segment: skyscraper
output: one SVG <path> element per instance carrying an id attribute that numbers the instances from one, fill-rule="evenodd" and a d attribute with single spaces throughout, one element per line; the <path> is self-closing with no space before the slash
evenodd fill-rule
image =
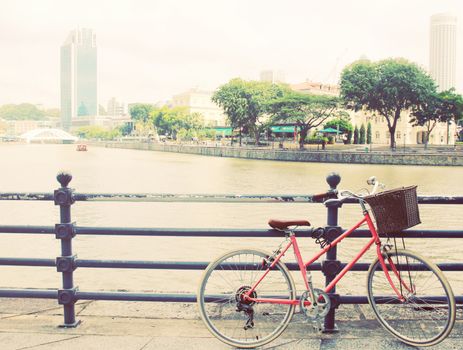
<path id="1" fill-rule="evenodd" d="M 457 17 L 450 14 L 436 14 L 431 17 L 430 30 L 430 61 L 429 66 L 431 75 L 437 83 L 439 92 L 455 87 L 456 75 L 456 53 Z"/>
<path id="2" fill-rule="evenodd" d="M 260 72 L 260 81 L 274 83 L 284 83 L 285 81 L 285 77 L 283 71 L 279 70 L 278 71 L 272 70 L 264 70 Z"/>
<path id="3" fill-rule="evenodd" d="M 69 130 L 71 126 L 72 120 L 81 116 L 96 116 L 98 111 L 97 94 L 97 57 L 96 38 L 91 29 L 78 29 L 70 32 L 67 39 L 61 47 L 61 119 L 63 129 Z"/>

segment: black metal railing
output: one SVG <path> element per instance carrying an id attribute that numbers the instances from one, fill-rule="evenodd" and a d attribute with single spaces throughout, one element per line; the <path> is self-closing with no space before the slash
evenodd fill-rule
<path id="1" fill-rule="evenodd" d="M 247 230 L 225 229 L 202 229 L 95 227 L 87 227 L 77 226 L 71 219 L 71 206 L 77 201 L 195 202 L 285 203 L 318 203 L 333 195 L 341 179 L 338 174 L 332 173 L 326 177 L 330 188 L 327 192 L 319 195 L 251 195 L 247 196 L 223 194 L 212 195 L 192 194 L 94 194 L 76 193 L 68 186 L 72 178 L 71 174 L 61 173 L 56 177 L 62 186 L 53 193 L 0 193 L 0 200 L 15 200 L 52 201 L 60 207 L 60 222 L 53 226 L 0 225 L 0 233 L 17 234 L 50 234 L 61 240 L 61 255 L 54 259 L 18 258 L 0 258 L 0 265 L 56 267 L 57 271 L 62 274 L 62 287 L 55 290 L 47 289 L 0 289 L 0 297 L 57 299 L 64 309 L 64 327 L 76 327 L 79 323 L 75 316 L 75 302 L 79 300 L 110 300 L 176 302 L 196 302 L 196 295 L 184 293 L 145 293 L 94 291 L 80 291 L 74 284 L 73 275 L 76 268 L 120 268 L 139 269 L 204 270 L 209 262 L 187 261 L 180 262 L 154 261 L 105 260 L 94 260 L 78 259 L 72 248 L 72 241 L 76 236 L 87 235 L 120 236 L 216 237 L 281 237 L 281 233 L 275 230 L 251 229 Z M 333 306 L 325 320 L 325 332 L 335 331 L 335 310 L 341 304 L 354 304 L 367 303 L 367 296 L 338 295 L 334 289 L 330 294 Z M 333 247 L 322 262 L 311 265 L 311 269 L 324 272 L 327 285 L 332 281 L 340 269 L 346 265 L 337 259 L 337 248 Z M 463 238 L 463 230 L 407 230 L 407 238 Z M 338 212 L 341 205 L 335 201 L 327 204 L 327 225 L 325 229 L 329 238 L 333 239 L 344 231 L 338 225 Z M 419 204 L 463 204 L 463 197 L 428 196 L 419 198 Z M 444 263 L 437 265 L 444 271 L 463 271 L 463 263 Z M 354 265 L 352 271 L 368 271 L 369 264 L 359 263 Z M 369 230 L 357 230 L 350 237 L 370 237 Z M 311 234 L 306 230 L 298 230 L 295 235 L 306 236 Z M 290 270 L 298 269 L 297 263 L 287 263 Z M 457 303 L 463 303 L 463 296 L 456 293 Z M 402 237 L 401 233 L 389 235 L 389 237 Z"/>

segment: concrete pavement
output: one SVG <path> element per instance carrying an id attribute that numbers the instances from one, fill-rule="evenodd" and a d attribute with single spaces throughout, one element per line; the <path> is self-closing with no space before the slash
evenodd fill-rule
<path id="1" fill-rule="evenodd" d="M 89 301 L 79 302 L 76 306 L 77 318 L 83 322 L 76 328 L 67 329 L 58 327 L 63 321 L 62 309 L 54 300 L 0 299 L 0 350 L 18 350 L 22 349 L 45 350 L 63 349 L 70 350 L 106 350 L 201 349 L 230 349 L 230 347 L 215 339 L 207 330 L 199 318 L 195 304 L 132 302 Z M 345 349 L 373 349 L 377 350 L 396 349 L 416 349 L 397 341 L 387 334 L 373 318 L 368 305 L 342 305 L 337 315 L 337 325 L 340 332 L 333 334 L 320 334 L 302 321 L 300 315 L 296 315 L 289 327 L 280 338 L 264 347 L 264 349 L 314 349 L 318 350 Z M 463 349 L 463 323 L 460 311 L 456 326 L 450 337 L 440 344 L 432 348 L 437 350 Z"/>

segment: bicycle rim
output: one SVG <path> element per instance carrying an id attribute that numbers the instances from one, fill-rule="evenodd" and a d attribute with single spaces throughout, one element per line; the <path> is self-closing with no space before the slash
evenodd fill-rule
<path id="1" fill-rule="evenodd" d="M 378 259 L 371 265 L 368 274 L 368 299 L 378 320 L 386 330 L 403 342 L 416 346 L 429 346 L 437 344 L 446 338 L 452 329 L 455 321 L 455 302 L 452 290 L 444 275 L 436 265 L 417 254 L 403 250 L 389 251 L 387 255 L 383 255 L 390 277 L 399 294 L 403 296 L 403 300 L 400 299 L 389 283 Z"/>
<path id="2" fill-rule="evenodd" d="M 208 329 L 220 340 L 232 346 L 243 348 L 251 348 L 267 344 L 279 336 L 288 325 L 294 312 L 295 306 L 265 303 L 255 303 L 246 307 L 251 307 L 253 312 L 253 328 L 246 328 L 250 316 L 243 310 L 239 311 L 237 300 L 242 291 L 251 287 L 261 278 L 266 268 L 264 262 L 270 254 L 254 250 L 240 250 L 228 253 L 211 263 L 205 271 L 198 291 L 198 302 L 200 314 Z M 296 295 L 294 283 L 285 265 L 279 262 L 265 277 L 256 289 L 254 297 L 263 298 L 295 299 Z"/>

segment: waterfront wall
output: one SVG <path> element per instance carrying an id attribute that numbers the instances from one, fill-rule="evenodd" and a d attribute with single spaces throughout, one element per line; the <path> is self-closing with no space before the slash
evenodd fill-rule
<path id="1" fill-rule="evenodd" d="M 222 147 L 193 145 L 171 144 L 148 142 L 98 142 L 91 145 L 112 148 L 133 149 L 192 154 L 219 157 L 227 157 L 251 159 L 285 161 L 309 162 L 344 163 L 368 164 L 412 165 L 463 166 L 463 154 L 460 152 L 426 153 L 405 153 L 400 151 L 394 152 L 352 152 L 332 150 L 320 151 L 306 151 L 250 148 L 246 147 Z"/>

